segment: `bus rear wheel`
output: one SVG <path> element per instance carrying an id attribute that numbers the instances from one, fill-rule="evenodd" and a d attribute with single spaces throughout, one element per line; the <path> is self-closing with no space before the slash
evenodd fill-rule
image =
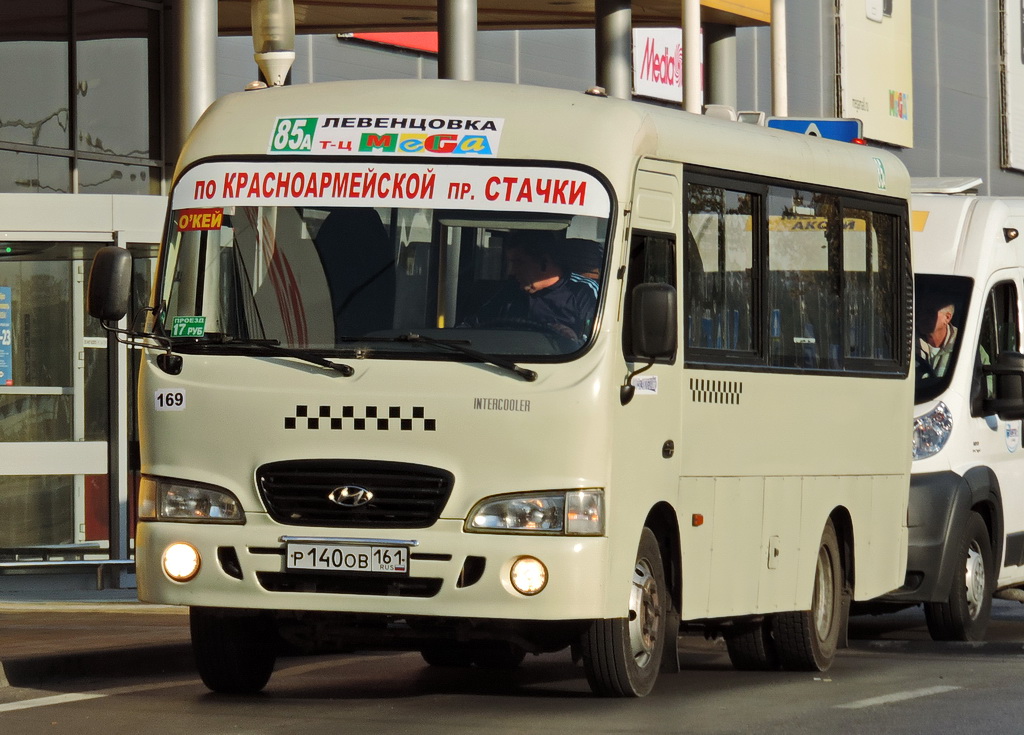
<path id="1" fill-rule="evenodd" d="M 594 620 L 581 636 L 580 649 L 588 681 L 593 691 L 600 696 L 619 697 L 642 697 L 650 692 L 657 678 L 667 635 L 667 601 L 668 593 L 660 549 L 654 533 L 648 528 L 643 528 L 632 576 L 626 618 Z"/>
<path id="2" fill-rule="evenodd" d="M 829 521 L 824 530 L 818 549 L 810 610 L 778 613 L 773 617 L 772 628 L 776 647 L 782 667 L 787 670 L 810 671 L 826 671 L 831 665 L 837 649 L 843 623 L 842 604 L 844 583 L 837 536 L 833 524 Z"/>
<path id="3" fill-rule="evenodd" d="M 739 671 L 764 671 L 777 670 L 780 666 L 779 656 L 772 632 L 772 626 L 769 617 L 751 621 L 737 621 L 723 634 L 731 664 Z"/>
<path id="4" fill-rule="evenodd" d="M 925 603 L 924 608 L 928 629 L 933 641 L 983 641 L 991 614 L 991 581 L 994 574 L 991 545 L 986 524 L 979 513 L 971 511 L 967 517 L 956 550 L 958 561 L 949 595 L 946 601 Z"/>
<path id="5" fill-rule="evenodd" d="M 214 692 L 229 694 L 252 694 L 261 691 L 270 679 L 276 661 L 277 633 L 273 622 L 267 614 L 239 611 L 231 611 L 212 608 L 192 607 L 190 611 L 190 628 L 193 651 L 198 671 L 204 684 Z"/>

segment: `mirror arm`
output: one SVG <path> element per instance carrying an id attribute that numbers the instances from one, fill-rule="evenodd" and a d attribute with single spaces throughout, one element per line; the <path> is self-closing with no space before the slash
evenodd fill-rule
<path id="1" fill-rule="evenodd" d="M 635 394 L 635 387 L 632 383 L 632 379 L 637 375 L 651 368 L 654 364 L 654 359 L 651 359 L 646 365 L 636 370 L 629 372 L 620 388 L 620 403 L 624 406 L 631 402 Z"/>
<path id="2" fill-rule="evenodd" d="M 123 329 L 112 326 L 106 321 L 101 321 L 101 325 L 106 332 L 113 334 L 118 342 L 127 346 L 144 348 L 154 346 L 142 340 L 152 340 L 165 351 L 157 357 L 157 364 L 168 374 L 175 375 L 180 374 L 183 360 L 181 356 L 173 353 L 172 344 L 169 338 L 163 335 L 130 329 Z"/>

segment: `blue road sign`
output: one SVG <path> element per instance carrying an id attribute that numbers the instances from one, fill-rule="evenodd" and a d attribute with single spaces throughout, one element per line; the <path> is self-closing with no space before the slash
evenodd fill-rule
<path id="1" fill-rule="evenodd" d="M 833 118 L 819 119 L 776 117 L 769 117 L 767 121 L 767 127 L 785 130 L 801 134 L 848 142 L 862 138 L 862 121 L 854 118 Z"/>

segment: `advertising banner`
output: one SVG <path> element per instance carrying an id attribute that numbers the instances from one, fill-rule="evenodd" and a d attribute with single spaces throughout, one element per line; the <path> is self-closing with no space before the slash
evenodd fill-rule
<path id="1" fill-rule="evenodd" d="M 635 94 L 639 96 L 681 103 L 683 99 L 683 31 L 679 28 L 668 28 L 664 29 L 633 29 L 633 82 Z"/>
<path id="2" fill-rule="evenodd" d="M 860 119 L 863 123 L 863 134 L 865 138 L 904 147 L 913 147 L 912 61 L 911 44 L 911 3 L 891 0 L 839 0 L 839 43 L 840 117 Z"/>
<path id="3" fill-rule="evenodd" d="M 13 336 L 12 303 L 12 287 L 0 287 L 0 385 L 10 386 L 14 385 L 13 374 Z"/>
<path id="4" fill-rule="evenodd" d="M 1004 0 L 1003 27 L 1004 50 L 1002 80 L 1004 107 L 1002 111 L 1004 123 L 1001 127 L 1001 162 L 1003 167 L 1024 171 L 1024 27 L 1024 0 Z"/>

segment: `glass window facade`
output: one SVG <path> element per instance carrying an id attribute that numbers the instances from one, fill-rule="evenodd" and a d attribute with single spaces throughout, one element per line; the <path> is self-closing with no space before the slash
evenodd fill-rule
<path id="1" fill-rule="evenodd" d="M 161 4 L 145 0 L 35 0 L 31 3 L 0 3 L 0 65 L 10 72 L 0 77 L 0 193 L 55 193 L 159 194 L 161 185 L 160 74 Z"/>

